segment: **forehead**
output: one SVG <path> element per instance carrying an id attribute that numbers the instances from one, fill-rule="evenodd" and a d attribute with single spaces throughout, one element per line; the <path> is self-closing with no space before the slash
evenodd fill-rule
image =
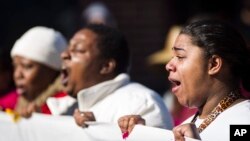
<path id="1" fill-rule="evenodd" d="M 17 55 L 13 57 L 13 61 L 16 62 L 20 62 L 32 64 L 36 64 L 40 65 L 40 63 L 31 59 L 29 59 L 29 58 Z"/>
<path id="2" fill-rule="evenodd" d="M 184 53 L 191 54 L 191 53 L 204 55 L 204 50 L 200 47 L 196 46 L 198 45 L 193 44 L 191 36 L 184 34 L 180 34 L 177 38 L 174 45 L 173 50 L 175 52 L 180 53 Z"/>
<path id="3" fill-rule="evenodd" d="M 39 71 L 50 70 L 52 69 L 48 66 L 44 64 L 28 58 L 20 56 L 14 56 L 13 59 L 13 63 L 16 65 L 22 65 L 20 66 L 27 65 L 32 65 L 33 67 L 32 66 L 33 70 Z"/>
<path id="4" fill-rule="evenodd" d="M 96 41 L 97 35 L 92 31 L 88 29 L 83 29 L 79 31 L 78 31 L 73 37 L 70 41 L 70 43 L 79 42 L 84 42 L 82 41 L 87 42 L 92 42 Z"/>
<path id="5" fill-rule="evenodd" d="M 197 46 L 192 43 L 192 39 L 191 36 L 184 34 L 180 34 L 177 38 L 174 45 L 176 47 L 185 49 L 190 47 Z"/>

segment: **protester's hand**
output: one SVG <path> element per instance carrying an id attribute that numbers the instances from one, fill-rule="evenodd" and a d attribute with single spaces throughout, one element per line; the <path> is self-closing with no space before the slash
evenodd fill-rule
<path id="1" fill-rule="evenodd" d="M 88 126 L 84 123 L 87 121 L 96 121 L 93 112 L 80 112 L 79 109 L 75 109 L 74 113 L 73 117 L 74 116 L 75 121 L 78 126 L 82 127 L 86 127 Z"/>
<path id="2" fill-rule="evenodd" d="M 140 124 L 145 125 L 145 120 L 139 115 L 126 115 L 128 116 L 124 116 L 120 118 L 119 117 L 118 124 L 122 132 L 123 133 L 129 132 L 127 133 L 129 134 L 131 133 L 133 129 L 136 124 Z"/>
<path id="3" fill-rule="evenodd" d="M 195 139 L 199 139 L 200 141 L 200 136 L 196 126 L 194 125 L 196 124 L 189 123 L 187 124 L 180 125 L 176 127 L 174 127 L 173 131 L 175 139 L 175 141 L 185 141 L 184 135 L 186 137 L 194 138 Z"/>
<path id="4" fill-rule="evenodd" d="M 35 103 L 31 102 L 32 103 L 29 103 L 27 107 L 23 107 L 16 112 L 22 117 L 26 118 L 30 118 L 31 117 L 33 112 L 37 112 L 38 110 L 38 108 Z"/>

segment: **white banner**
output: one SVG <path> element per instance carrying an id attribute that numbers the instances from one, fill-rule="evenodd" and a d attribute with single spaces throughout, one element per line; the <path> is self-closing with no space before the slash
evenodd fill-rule
<path id="1" fill-rule="evenodd" d="M 121 132 L 117 124 L 108 123 L 90 122 L 88 128 L 82 128 L 77 126 L 72 116 L 57 116 L 45 115 L 36 113 L 32 115 L 32 118 L 28 119 L 21 118 L 18 122 L 13 122 L 12 117 L 0 111 L 0 141 L 123 141 Z M 157 128 L 142 126 L 136 126 L 133 131 L 128 137 L 125 141 L 174 141 L 173 135 L 172 131 Z M 195 141 L 195 140 L 188 138 L 187 137 L 186 141 Z"/>

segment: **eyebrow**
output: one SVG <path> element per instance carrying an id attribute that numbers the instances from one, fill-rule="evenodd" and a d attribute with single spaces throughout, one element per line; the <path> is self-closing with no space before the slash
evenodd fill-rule
<path id="1" fill-rule="evenodd" d="M 174 47 L 173 46 L 172 50 L 177 51 L 184 51 L 185 53 L 186 50 L 182 48 Z"/>
<path id="2" fill-rule="evenodd" d="M 83 41 L 80 39 L 72 39 L 74 40 L 70 40 L 69 43 L 70 45 L 79 44 Z"/>

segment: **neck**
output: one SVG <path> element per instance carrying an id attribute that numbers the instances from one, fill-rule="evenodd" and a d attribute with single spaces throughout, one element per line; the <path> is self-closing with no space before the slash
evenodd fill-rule
<path id="1" fill-rule="evenodd" d="M 206 101 L 205 100 L 205 104 L 198 108 L 199 110 L 199 117 L 202 118 L 206 118 L 219 103 L 222 99 L 228 95 L 232 90 L 230 89 L 221 88 L 216 91 L 210 92 L 210 94 Z"/>

